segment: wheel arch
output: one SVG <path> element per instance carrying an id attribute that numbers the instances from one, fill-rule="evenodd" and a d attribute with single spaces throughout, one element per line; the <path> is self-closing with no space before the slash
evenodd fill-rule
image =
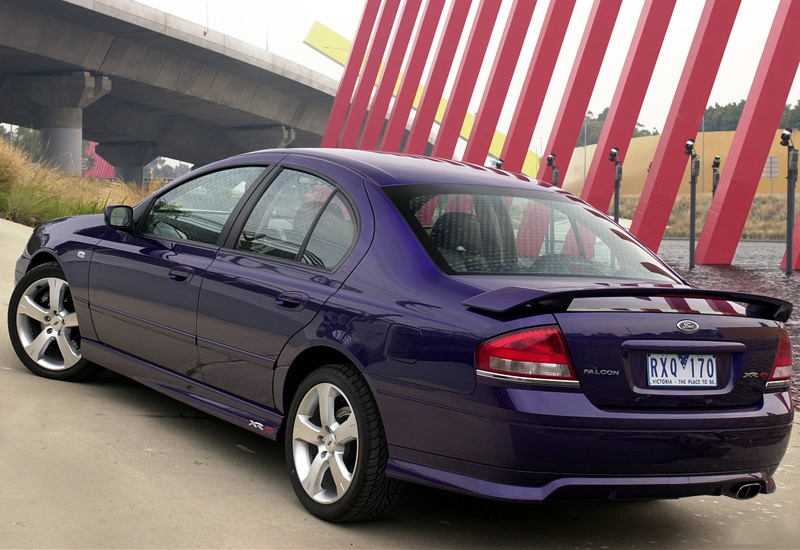
<path id="1" fill-rule="evenodd" d="M 26 269 L 26 273 L 39 266 L 48 263 L 57 263 L 63 272 L 63 267 L 58 260 L 56 256 L 52 251 L 48 250 L 40 250 L 34 254 L 29 263 Z"/>
<path id="2" fill-rule="evenodd" d="M 354 365 L 363 375 L 363 368 L 356 359 L 346 352 L 324 343 L 316 343 L 298 351 L 287 365 L 281 365 L 276 369 L 274 391 L 275 404 L 279 411 L 285 414 L 288 410 L 295 393 L 304 379 L 314 371 L 324 366 L 332 364 L 347 363 Z"/>

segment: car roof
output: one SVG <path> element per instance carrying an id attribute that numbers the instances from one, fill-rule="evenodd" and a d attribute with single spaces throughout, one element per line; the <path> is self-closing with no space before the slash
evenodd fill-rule
<path id="1" fill-rule="evenodd" d="M 521 188 L 556 189 L 551 184 L 538 181 L 525 175 L 453 160 L 397 153 L 325 148 L 299 148 L 291 149 L 257 151 L 243 156 L 257 156 L 261 153 L 283 153 L 327 160 L 359 173 L 378 187 L 382 187 L 405 184 L 461 184 Z"/>

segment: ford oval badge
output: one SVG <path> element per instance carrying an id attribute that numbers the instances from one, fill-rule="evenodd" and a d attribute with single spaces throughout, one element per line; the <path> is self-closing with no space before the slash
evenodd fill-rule
<path id="1" fill-rule="evenodd" d="M 688 333 L 693 333 L 698 331 L 700 327 L 695 321 L 689 320 L 682 320 L 677 323 L 677 328 L 683 332 Z"/>

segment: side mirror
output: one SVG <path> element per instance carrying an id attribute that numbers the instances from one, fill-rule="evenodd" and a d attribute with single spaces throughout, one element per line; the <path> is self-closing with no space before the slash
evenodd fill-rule
<path id="1" fill-rule="evenodd" d="M 125 205 L 111 205 L 105 208 L 104 214 L 105 224 L 110 227 L 119 230 L 133 233 L 133 211 L 132 207 Z"/>

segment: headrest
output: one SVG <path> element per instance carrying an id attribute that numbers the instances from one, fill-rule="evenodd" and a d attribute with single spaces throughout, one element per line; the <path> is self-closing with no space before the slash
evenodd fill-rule
<path id="1" fill-rule="evenodd" d="M 474 214 L 458 212 L 448 212 L 439 217 L 432 228 L 431 237 L 438 249 L 453 250 L 467 254 L 482 254 L 482 240 L 478 218 Z"/>

